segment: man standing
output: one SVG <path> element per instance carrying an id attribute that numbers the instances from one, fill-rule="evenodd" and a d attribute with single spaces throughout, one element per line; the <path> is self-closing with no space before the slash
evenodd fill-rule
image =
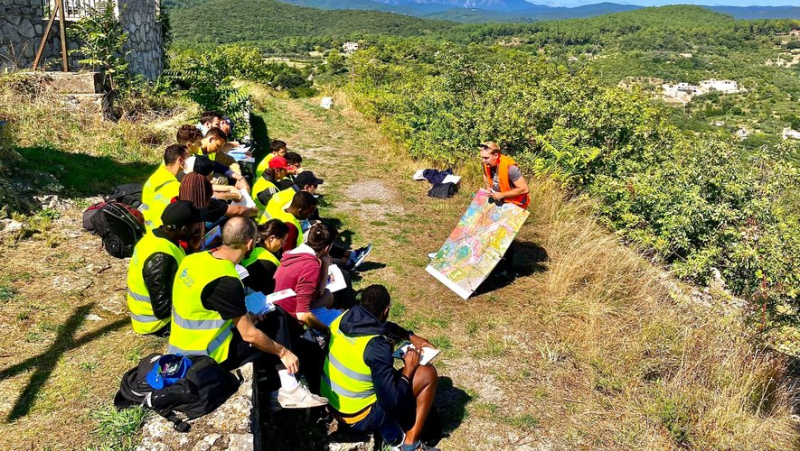
<path id="1" fill-rule="evenodd" d="M 424 444 L 442 437 L 437 413 L 431 414 L 438 378 L 437 370 L 432 366 L 420 366 L 420 351 L 424 347 L 434 348 L 429 341 L 387 320 L 390 309 L 390 295 L 383 285 L 371 285 L 363 291 L 360 303 L 332 322 L 328 355 L 323 366 L 322 394 L 328 398 L 330 406 L 339 423 L 358 431 L 379 431 L 387 444 L 402 444 L 395 448 L 403 451 L 424 450 L 436 450 Z M 410 348 L 403 358 L 405 365 L 401 371 L 393 368 L 393 342 L 398 339 L 410 341 L 415 348 Z"/>
<path id="2" fill-rule="evenodd" d="M 499 204 L 507 202 L 515 205 L 526 210 L 530 202 L 529 187 L 514 160 L 507 156 L 502 154 L 500 148 L 496 143 L 490 141 L 479 145 L 480 155 L 484 169 L 484 184 L 493 200 Z M 499 266 L 502 275 L 513 277 L 513 260 L 515 244 L 513 241 Z"/>
<path id="3" fill-rule="evenodd" d="M 168 331 L 172 306 L 172 291 L 175 275 L 186 254 L 183 246 L 193 242 L 199 246 L 200 222 L 204 220 L 199 209 L 195 208 L 190 202 L 177 201 L 167 205 L 160 219 L 160 226 L 145 234 L 135 247 L 128 271 L 128 282 L 127 301 L 134 331 L 139 334 L 157 334 Z"/>
<path id="4" fill-rule="evenodd" d="M 161 217 L 166 207 L 178 195 L 180 184 L 176 176 L 182 171 L 185 162 L 188 157 L 188 151 L 185 145 L 170 145 L 165 150 L 163 159 L 164 161 L 145 183 L 142 190 L 142 211 L 147 229 L 157 229 L 161 224 Z"/>

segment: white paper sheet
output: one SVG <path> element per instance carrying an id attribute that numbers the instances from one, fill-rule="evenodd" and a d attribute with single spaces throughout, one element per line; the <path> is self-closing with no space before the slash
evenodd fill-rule
<path id="1" fill-rule="evenodd" d="M 239 201 L 232 202 L 231 205 L 236 206 L 243 206 L 247 208 L 256 208 L 256 205 L 249 193 L 243 189 L 239 189 L 240 192 L 243 198 Z"/>

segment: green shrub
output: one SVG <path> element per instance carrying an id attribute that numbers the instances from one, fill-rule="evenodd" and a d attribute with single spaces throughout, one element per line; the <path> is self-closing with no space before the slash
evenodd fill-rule
<path id="1" fill-rule="evenodd" d="M 644 93 L 605 86 L 589 70 L 572 74 L 558 66 L 513 49 L 443 46 L 438 48 L 407 42 L 360 50 L 350 60 L 356 83 L 350 86 L 357 107 L 407 147 L 413 156 L 469 168 L 477 167 L 477 144 L 483 140 L 494 139 L 527 170 L 556 177 L 570 192 L 585 193 L 599 199 L 601 219 L 619 234 L 657 259 L 669 263 L 676 274 L 703 284 L 717 267 L 730 288 L 774 313 L 776 318 L 797 320 L 800 306 L 800 233 L 795 224 L 796 211 L 785 201 L 798 181 L 798 169 L 783 156 L 796 152 L 797 144 L 765 142 L 748 158 L 741 147 L 730 141 L 698 137 L 669 125 L 669 110 L 653 104 Z"/>

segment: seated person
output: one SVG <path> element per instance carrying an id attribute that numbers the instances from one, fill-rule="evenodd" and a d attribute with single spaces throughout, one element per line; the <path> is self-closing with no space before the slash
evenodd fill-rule
<path id="1" fill-rule="evenodd" d="M 270 143 L 270 153 L 263 159 L 259 162 L 255 172 L 255 177 L 259 177 L 264 170 L 268 168 L 269 160 L 276 156 L 284 156 L 287 149 L 287 145 L 284 141 L 276 140 L 272 140 Z"/>
<path id="2" fill-rule="evenodd" d="M 190 173 L 195 172 L 200 174 L 212 183 L 213 197 L 220 200 L 224 200 L 241 201 L 243 197 L 241 190 L 229 185 L 213 185 L 214 173 L 218 168 L 219 163 L 213 162 L 206 157 L 201 155 L 188 157 L 185 167 L 185 173 Z M 178 179 L 181 180 L 184 174 L 179 174 Z"/>
<path id="3" fill-rule="evenodd" d="M 319 187 L 324 181 L 316 177 L 314 173 L 310 171 L 303 171 L 295 176 L 293 185 L 286 189 L 280 191 L 276 194 L 272 196 L 266 208 L 266 212 L 270 217 L 274 217 L 289 206 L 296 193 L 304 191 L 314 195 Z"/>
<path id="4" fill-rule="evenodd" d="M 245 285 L 255 291 L 259 291 L 267 295 L 273 293 L 275 285 L 274 276 L 280 264 L 277 254 L 281 250 L 289 232 L 288 226 L 280 220 L 272 219 L 258 227 L 259 236 L 256 246 L 252 252 L 241 264 L 247 269 L 249 274 L 243 281 Z"/>
<path id="5" fill-rule="evenodd" d="M 201 154 L 207 157 L 212 161 L 218 163 L 230 169 L 223 172 L 225 177 L 236 181 L 235 185 L 237 189 L 244 189 L 249 192 L 250 188 L 249 184 L 241 174 L 239 167 L 234 158 L 222 151 L 227 141 L 224 132 L 218 128 L 212 128 L 207 132 L 205 136 L 201 141 Z"/>
<path id="6" fill-rule="evenodd" d="M 230 205 L 225 202 L 212 197 L 213 192 L 211 184 L 208 179 L 195 171 L 184 176 L 179 191 L 179 199 L 191 202 L 198 208 L 207 209 L 206 221 L 212 223 L 217 223 L 224 217 L 255 217 L 258 213 L 258 209 Z"/>
<path id="7" fill-rule="evenodd" d="M 250 218 L 234 218 L 227 222 L 222 232 L 223 246 L 208 251 L 200 252 L 186 257 L 178 269 L 173 290 L 172 330 L 170 335 L 168 353 L 190 355 L 207 355 L 213 358 L 225 369 L 230 371 L 250 362 L 262 359 L 275 362 L 281 386 L 276 400 L 284 407 L 300 408 L 321 406 L 327 404 L 327 399 L 313 395 L 298 383 L 294 375 L 306 362 L 295 355 L 288 331 L 288 322 L 285 313 L 276 309 L 253 320 L 246 308 L 244 287 L 235 267 L 255 247 L 256 225 Z"/>
<path id="8" fill-rule="evenodd" d="M 280 216 L 280 211 L 284 210 L 288 211 L 287 206 L 297 192 L 307 192 L 314 195 L 320 185 L 324 183 L 324 180 L 317 178 L 312 171 L 302 171 L 294 177 L 294 185 L 272 196 L 265 211 L 267 216 L 271 218 Z M 366 258 L 371 253 L 372 247 L 370 243 L 367 246 L 353 250 L 347 250 L 337 245 L 331 251 L 331 258 L 341 267 L 345 269 L 356 269 Z M 310 227 L 312 223 L 321 222 L 316 208 L 301 224 L 301 234 Z M 295 246 L 292 240 L 293 232 L 291 231 L 284 250 L 290 250 Z"/>
<path id="9" fill-rule="evenodd" d="M 219 127 L 223 120 L 221 114 L 215 111 L 206 111 L 200 114 L 199 123 L 195 127 L 204 135 L 212 128 Z"/>
<path id="10" fill-rule="evenodd" d="M 199 244 L 202 216 L 201 211 L 193 206 L 190 202 L 176 201 L 166 206 L 159 222 L 159 226 L 143 236 L 136 245 L 128 268 L 127 287 L 127 303 L 134 331 L 139 334 L 162 334 L 169 331 L 172 305 L 172 288 L 177 269 L 186 255 L 185 247 L 196 248 Z"/>
<path id="11" fill-rule="evenodd" d="M 274 214 L 271 219 L 278 219 L 286 223 L 289 228 L 289 234 L 283 248 L 284 253 L 304 244 L 304 234 L 302 226 L 302 221 L 307 220 L 310 216 L 316 210 L 318 201 L 313 195 L 304 191 L 295 194 L 288 208 Z"/>
<path id="12" fill-rule="evenodd" d="M 287 170 L 288 174 L 285 178 L 281 180 L 279 186 L 280 190 L 284 190 L 294 185 L 294 177 L 302 170 L 301 168 L 303 159 L 302 156 L 295 152 L 287 151 L 283 156 L 286 160 L 290 169 Z"/>
<path id="13" fill-rule="evenodd" d="M 300 324 L 323 333 L 328 333 L 328 325 L 318 319 L 313 312 L 316 308 L 329 309 L 333 303 L 333 294 L 326 288 L 328 277 L 328 269 L 330 262 L 328 254 L 338 234 L 335 228 L 323 223 L 312 225 L 308 233 L 308 238 L 307 242 L 290 251 L 285 252 L 281 260 L 281 265 L 275 273 L 275 291 L 280 291 L 286 289 L 292 289 L 297 295 L 275 302 L 296 319 Z M 302 335 L 303 329 L 298 326 L 298 332 Z"/>
<path id="14" fill-rule="evenodd" d="M 410 348 L 404 357 L 403 370 L 394 370 L 393 341 L 409 339 L 415 348 L 433 347 L 429 341 L 387 321 L 390 310 L 390 294 L 382 285 L 372 285 L 363 290 L 361 304 L 349 310 L 332 323 L 328 355 L 323 366 L 322 394 L 328 397 L 331 411 L 340 424 L 357 431 L 372 431 L 381 433 L 385 443 L 402 445 L 397 448 L 405 451 L 420 450 L 436 450 L 423 444 L 423 440 L 438 439 L 441 434 L 433 430 L 439 422 L 436 412 L 431 413 L 438 379 L 434 366 L 419 366 L 420 353 Z"/>
<path id="15" fill-rule="evenodd" d="M 279 192 L 278 184 L 287 174 L 290 167 L 287 162 L 283 157 L 278 156 L 271 159 L 267 168 L 255 182 L 253 188 L 253 199 L 259 211 L 263 214 L 270 199 Z M 262 216 L 263 220 L 259 221 L 260 223 L 270 218 Z"/>
<path id="16" fill-rule="evenodd" d="M 188 157 L 188 149 L 182 145 L 170 145 L 165 149 L 163 158 L 164 164 L 159 166 L 157 170 L 148 178 L 142 189 L 142 212 L 148 229 L 158 228 L 161 224 L 161 217 L 166 207 L 178 194 L 180 183 L 177 176 L 183 172 L 184 163 Z"/>

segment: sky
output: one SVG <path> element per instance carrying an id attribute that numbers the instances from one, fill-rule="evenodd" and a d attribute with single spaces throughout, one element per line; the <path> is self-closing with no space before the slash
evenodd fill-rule
<path id="1" fill-rule="evenodd" d="M 684 4 L 738 6 L 791 6 L 800 7 L 800 0 L 689 0 L 681 1 L 659 0 L 544 0 L 540 1 L 534 0 L 526 0 L 535 4 L 545 4 L 551 6 L 560 6 L 571 7 L 589 4 L 594 4 L 602 2 L 606 2 L 622 4 L 632 4 L 646 6 L 660 6 L 670 4 Z"/>

